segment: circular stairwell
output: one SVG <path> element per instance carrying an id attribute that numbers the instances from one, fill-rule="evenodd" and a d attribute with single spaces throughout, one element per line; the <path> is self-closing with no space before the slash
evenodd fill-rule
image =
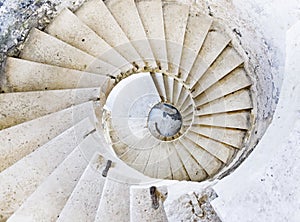
<path id="1" fill-rule="evenodd" d="M 149 187 L 176 183 L 180 181 L 212 181 L 239 163 L 238 159 L 246 150 L 256 116 L 255 91 L 251 89 L 254 79 L 245 67 L 245 57 L 233 43 L 221 22 L 208 15 L 193 11 L 188 5 L 172 1 L 149 0 L 145 1 L 89 0 L 74 12 L 65 8 L 43 31 L 33 28 L 30 32 L 18 57 L 8 57 L 5 64 L 5 79 L 2 83 L 0 129 L 0 138 L 3 142 L 0 148 L 0 221 L 138 221 L 145 216 L 133 217 L 130 203 L 131 185 L 141 185 L 143 192 L 149 194 Z M 167 221 L 162 204 L 156 212 L 162 221 Z M 167 193 L 161 188 L 162 195 L 167 199 Z M 154 214 L 150 204 L 147 209 Z"/>

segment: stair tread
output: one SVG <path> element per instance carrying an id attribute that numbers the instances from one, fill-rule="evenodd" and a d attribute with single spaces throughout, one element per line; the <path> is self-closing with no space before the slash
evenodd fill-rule
<path id="1" fill-rule="evenodd" d="M 249 90 L 243 89 L 244 90 L 237 91 L 231 94 L 221 98 L 215 100 L 207 104 L 198 107 L 196 113 L 196 115 L 205 115 L 217 113 L 222 113 L 226 112 L 243 110 L 252 108 L 252 103 L 250 94 Z"/>
<path id="2" fill-rule="evenodd" d="M 194 129 L 197 127 L 191 127 L 190 131 L 186 134 L 187 137 L 202 148 L 226 164 L 232 157 L 235 151 L 234 151 L 233 147 L 227 146 L 226 145 L 213 140 L 200 135 L 197 133 L 198 131 Z M 212 132 L 209 134 L 214 134 L 214 133 L 213 129 Z"/>
<path id="3" fill-rule="evenodd" d="M 115 0 L 106 0 L 105 3 L 107 7 L 117 22 L 139 54 L 148 66 L 155 68 L 156 64 L 153 54 L 142 23 L 135 4 L 133 0 L 125 0 L 121 1 Z"/>
<path id="4" fill-rule="evenodd" d="M 132 45 L 127 37 L 121 28 L 108 9 L 103 1 L 95 0 L 91 0 L 83 4 L 75 13 L 77 16 L 82 21 L 101 37 L 125 58 L 130 62 L 135 62 L 141 66 L 145 66 L 144 65 L 140 56 Z"/>
<path id="5" fill-rule="evenodd" d="M 208 176 L 206 172 L 202 167 L 194 158 L 189 152 L 181 140 L 179 140 L 175 142 L 177 151 L 180 158 L 188 175 L 191 180 L 196 181 L 201 181 L 207 178 L 207 176 Z"/>
<path id="6" fill-rule="evenodd" d="M 165 71 L 168 69 L 167 56 L 167 52 L 165 38 L 164 25 L 164 21 L 162 9 L 162 4 L 161 0 L 150 0 L 146 1 L 135 1 L 137 9 L 138 9 L 139 15 L 144 27 L 144 29 L 151 46 L 153 54 L 157 62 L 161 67 L 161 69 Z"/>
<path id="7" fill-rule="evenodd" d="M 243 58 L 238 54 L 236 50 L 230 47 L 226 47 L 223 51 L 218 57 L 216 60 L 202 76 L 198 81 L 197 84 L 197 89 L 192 93 L 194 97 L 195 97 L 203 92 L 215 83 L 231 72 L 236 68 L 243 63 Z"/>
<path id="8" fill-rule="evenodd" d="M 212 23 L 212 18 L 200 13 L 190 13 L 188 19 L 185 35 L 180 65 L 180 71 L 179 71 L 181 74 L 183 79 L 187 79 L 186 78 L 190 71 L 195 61 L 207 34 Z"/>
<path id="9" fill-rule="evenodd" d="M 101 194 L 104 186 L 105 181 L 105 177 L 102 176 L 102 172 L 106 165 L 105 160 L 102 156 L 97 153 L 95 153 L 92 159 L 87 167 L 81 177 L 63 209 L 59 216 L 58 221 L 90 221 L 94 220 L 99 203 L 101 198 Z"/>
<path id="10" fill-rule="evenodd" d="M 238 68 L 233 71 L 223 78 L 219 80 L 215 83 L 209 88 L 195 98 L 195 102 L 197 106 L 202 105 L 211 101 L 227 95 L 231 93 L 250 86 L 252 84 L 244 69 L 240 68 Z"/>
<path id="11" fill-rule="evenodd" d="M 230 42 L 230 38 L 224 34 L 218 24 L 214 21 L 205 39 L 201 49 L 186 80 L 186 83 L 191 87 L 195 84 L 215 60 L 221 53 L 228 44 Z"/>
<path id="12" fill-rule="evenodd" d="M 184 38 L 189 11 L 189 5 L 180 4 L 173 2 L 165 2 L 163 5 L 164 24 L 166 43 L 167 48 L 168 66 L 169 67 L 168 72 L 172 73 L 176 75 L 178 74 L 183 44 L 184 42 Z"/>
<path id="13" fill-rule="evenodd" d="M 187 137 L 185 135 L 181 137 L 181 140 L 184 145 L 186 148 L 202 167 L 207 173 L 210 176 L 214 175 L 220 168 L 222 166 L 222 162 L 218 159 L 209 153 L 192 141 Z"/>
<path id="14" fill-rule="evenodd" d="M 55 66 L 20 59 L 9 57 L 6 62 L 5 74 L 7 79 L 7 83 L 13 92 L 15 92 L 45 90 L 45 89 L 52 90 L 62 89 L 83 88 L 101 87 L 106 83 L 109 77 L 102 75 L 91 73 Z"/>
<path id="15" fill-rule="evenodd" d="M 167 222 L 168 220 L 166 216 L 166 214 L 164 210 L 164 200 L 167 196 L 168 191 L 166 186 L 160 186 L 156 187 L 157 192 L 159 200 L 158 199 L 159 205 L 158 209 L 153 209 L 152 207 L 152 203 L 149 191 L 150 191 L 150 184 L 148 189 L 148 186 L 147 188 L 136 186 L 131 186 L 130 189 L 130 221 L 132 222 L 149 221 L 154 221 Z"/>
<path id="16" fill-rule="evenodd" d="M 157 89 L 158 93 L 164 102 L 167 99 L 165 86 L 164 81 L 164 79 L 163 74 L 159 73 L 153 73 L 155 74 L 151 74 L 151 76 L 155 85 Z"/>
<path id="17" fill-rule="evenodd" d="M 9 221 L 18 221 L 22 218 L 30 219 L 32 221 L 41 221 L 47 218 L 51 221 L 55 220 L 65 205 L 68 199 L 76 185 L 85 168 L 95 152 L 99 149 L 90 141 L 90 136 L 87 136 L 64 160 L 43 182 L 30 196 L 10 218 Z"/>
<path id="18" fill-rule="evenodd" d="M 159 154 L 160 157 L 158 165 L 157 173 L 157 177 L 163 179 L 168 179 L 172 180 L 173 179 L 173 175 L 170 163 L 169 156 L 170 156 L 169 145 L 167 142 L 161 142 Z"/>
<path id="19" fill-rule="evenodd" d="M 43 180 L 50 175 L 53 170 L 63 161 L 84 138 L 85 135 L 92 131 L 94 127 L 88 118 L 86 118 L 64 132 L 50 141 L 23 158 L 10 167 L 0 173 L 1 178 L 0 183 L 1 190 L 0 195 L 1 206 L 4 206 L 0 210 L 1 214 L 8 218 L 14 211 L 16 211 L 29 195 L 33 193 L 37 186 L 42 183 Z"/>
<path id="20" fill-rule="evenodd" d="M 47 115 L 0 131 L 0 138 L 1 142 L 0 153 L 1 153 L 0 160 L 0 172 L 4 170 L 15 163 L 23 157 L 27 155 L 34 150 L 43 145 L 47 142 L 60 134 L 64 131 L 76 124 L 80 121 L 87 117 L 88 117 L 94 122 L 96 122 L 94 114 L 93 106 L 92 102 L 87 102 Z"/>
<path id="21" fill-rule="evenodd" d="M 116 67 L 120 68 L 122 71 L 126 71 L 132 68 L 132 65 L 128 64 L 129 62 L 118 53 L 107 43 L 98 35 L 86 25 L 75 15 L 68 9 L 64 9 L 47 27 L 46 30 L 49 34 L 77 48 L 101 60 L 111 64 Z"/>
<path id="22" fill-rule="evenodd" d="M 250 126 L 250 112 L 248 111 L 239 111 L 241 112 L 223 113 L 210 115 L 204 116 L 195 116 L 195 118 L 193 124 L 209 125 L 210 126 L 224 127 L 242 129 L 248 130 Z"/>
<path id="23" fill-rule="evenodd" d="M 0 120 L 0 128 L 6 128 L 15 125 L 58 111 L 69 107 L 75 105 L 99 98 L 100 92 L 98 88 L 86 88 L 82 89 L 78 89 L 56 90 L 44 91 L 22 92 L 8 93 L 0 94 L 1 102 L 1 107 L 2 117 Z"/>
<path id="24" fill-rule="evenodd" d="M 191 130 L 197 133 L 208 137 L 216 140 L 223 143 L 227 144 L 236 148 L 241 148 L 246 132 L 245 130 L 232 129 L 215 127 L 203 126 L 199 127 L 192 127 L 192 129 Z"/>
<path id="25" fill-rule="evenodd" d="M 116 75 L 120 72 L 117 68 L 94 57 L 64 42 L 58 39 L 39 30 L 34 28 L 30 31 L 20 55 L 20 58 L 41 63 L 58 66 L 66 68 L 75 69 L 82 71 L 87 71 L 95 73 Z"/>

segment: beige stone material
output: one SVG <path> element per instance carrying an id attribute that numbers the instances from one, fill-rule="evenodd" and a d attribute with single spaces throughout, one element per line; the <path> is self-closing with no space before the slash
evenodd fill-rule
<path id="1" fill-rule="evenodd" d="M 250 126 L 250 121 L 249 123 L 250 117 L 250 111 L 241 111 L 237 112 L 232 112 L 216 114 L 203 116 L 195 116 L 193 124 L 207 125 L 210 126 L 224 127 L 240 129 L 248 130 Z"/>
<path id="2" fill-rule="evenodd" d="M 243 89 L 221 98 L 213 101 L 209 103 L 198 107 L 196 113 L 196 115 L 204 115 L 234 111 L 238 111 L 252 108 L 252 102 L 249 90 L 245 89 Z"/>
<path id="3" fill-rule="evenodd" d="M 232 157 L 235 151 L 234 148 L 229 146 L 217 141 L 210 139 L 209 135 L 204 135 L 208 137 L 205 137 L 198 133 L 198 128 L 202 128 L 201 126 L 197 128 L 196 127 L 192 127 L 186 135 L 186 137 L 193 141 L 195 143 L 200 147 L 219 159 L 220 160 L 224 163 L 227 163 Z M 211 131 L 211 135 L 212 134 L 216 133 L 213 131 Z M 243 139 L 243 135 L 239 135 L 237 136 L 242 136 Z"/>
<path id="4" fill-rule="evenodd" d="M 153 54 L 142 23 L 137 10 L 134 0 L 125 0 L 121 1 L 117 0 L 106 0 L 105 3 L 107 7 L 117 22 L 139 54 L 145 62 L 145 64 L 153 68 L 157 67 Z"/>
<path id="5" fill-rule="evenodd" d="M 189 6 L 181 4 L 174 2 L 164 2 L 163 6 L 164 24 L 166 42 L 168 59 L 168 67 L 169 67 L 168 71 L 176 76 L 178 73 L 181 56 L 186 28 L 189 11 Z"/>
<path id="6" fill-rule="evenodd" d="M 205 126 L 202 126 L 198 127 L 192 127 L 192 129 L 191 130 L 199 134 L 203 135 L 221 142 L 225 144 L 227 144 L 236 148 L 241 148 L 246 131 L 244 130 L 234 129 L 222 128 Z"/>
<path id="7" fill-rule="evenodd" d="M 185 30 L 185 35 L 182 52 L 179 72 L 181 78 L 186 79 L 197 57 L 203 43 L 206 37 L 210 27 L 212 23 L 212 18 L 200 13 L 194 13 L 190 12 L 187 23 L 186 32 Z"/>
<path id="8" fill-rule="evenodd" d="M 252 85 L 251 81 L 244 70 L 244 69 L 241 68 L 237 68 L 223 78 L 218 81 L 199 95 L 194 99 L 197 107 L 198 106 L 199 106 L 212 101 L 212 100 L 217 99 L 221 97 L 244 88 L 249 87 Z M 215 74 L 211 73 L 209 73 L 213 75 Z"/>
<path id="9" fill-rule="evenodd" d="M 230 38 L 224 33 L 222 31 L 218 26 L 219 25 L 215 22 L 214 21 L 207 35 L 199 53 L 189 74 L 186 80 L 186 83 L 191 87 L 195 84 L 206 71 L 215 60 L 222 52 L 226 46 L 227 46 L 230 41 Z"/>
<path id="10" fill-rule="evenodd" d="M 195 91 L 191 94 L 195 97 L 203 92 L 215 83 L 221 79 L 225 76 L 243 63 L 243 58 L 238 54 L 236 50 L 230 47 L 226 47 L 216 60 L 203 75 L 198 81 L 196 87 L 194 85 Z M 234 81 L 239 81 L 238 79 Z"/>
<path id="11" fill-rule="evenodd" d="M 141 67 L 145 65 L 140 56 L 132 45 L 127 37 L 117 22 L 114 18 L 111 13 L 107 8 L 104 2 L 99 0 L 91 0 L 82 5 L 75 13 L 79 19 L 87 25 L 112 47 L 116 50 L 128 61 L 132 63 L 134 62 Z"/>
<path id="12" fill-rule="evenodd" d="M 58 90 L 45 91 L 23 92 L 10 93 L 0 94 L 0 108 L 2 115 L 0 119 L 0 128 L 3 129 L 27 121 L 55 112 L 65 109 L 73 105 L 75 105 L 92 100 L 96 100 L 100 97 L 100 92 L 98 88 L 88 88 L 86 89 Z"/>
<path id="13" fill-rule="evenodd" d="M 13 165 L 0 173 L 0 201 L 1 208 L 0 214 L 7 218 L 17 210 L 20 206 L 52 172 L 75 148 L 84 138 L 85 135 L 92 131 L 94 127 L 88 118 L 85 119 L 56 137 L 49 142 L 40 147 L 35 151 L 23 158 Z"/>
<path id="14" fill-rule="evenodd" d="M 0 131 L 0 139 L 1 143 L 0 150 L 0 172 L 4 170 L 49 141 L 77 123 L 87 117 L 89 117 L 92 122 L 96 122 L 94 115 L 93 105 L 92 102 L 88 102 L 75 106 L 73 106 L 64 110 L 47 115 L 9 128 Z"/>
<path id="15" fill-rule="evenodd" d="M 153 73 L 155 74 L 151 74 L 151 76 L 158 92 L 163 101 L 166 101 L 167 96 L 166 95 L 166 91 L 165 87 L 163 74 L 159 73 Z"/>
<path id="16" fill-rule="evenodd" d="M 14 221 L 27 220 L 39 222 L 45 220 L 45 218 L 50 221 L 56 220 L 76 185 L 80 177 L 93 155 L 98 149 L 93 142 L 90 135 L 83 140 L 64 160 L 47 178 L 21 206 L 12 216 L 8 221 Z"/>
<path id="17" fill-rule="evenodd" d="M 164 179 L 168 179 L 172 180 L 173 179 L 173 175 L 169 157 L 170 157 L 170 150 L 169 146 L 172 146 L 173 144 L 166 142 L 161 142 L 160 147 L 159 157 L 160 156 L 157 172 L 157 177 L 160 178 Z"/>
<path id="18" fill-rule="evenodd" d="M 166 94 L 166 102 L 173 104 L 173 91 L 174 79 L 171 77 L 167 75 L 162 76 L 164 77 L 164 83 Z"/>
<path id="19" fill-rule="evenodd" d="M 48 90 L 66 89 L 79 88 L 104 87 L 110 77 L 103 75 L 96 74 L 55 66 L 39 63 L 29 61 L 15 58 L 9 57 L 6 62 L 5 74 L 7 79 L 7 83 L 12 91 L 15 92 L 43 90 L 47 89 Z"/>
<path id="20" fill-rule="evenodd" d="M 132 65 L 123 57 L 117 52 L 107 43 L 98 35 L 86 25 L 75 15 L 68 9 L 64 9 L 51 23 L 46 29 L 47 32 L 53 36 L 89 54 L 118 68 L 124 72 L 132 68 Z"/>
<path id="21" fill-rule="evenodd" d="M 180 140 L 185 147 L 190 153 L 197 161 L 207 173 L 210 176 L 214 175 L 220 168 L 222 166 L 222 162 L 218 159 L 206 151 L 202 148 L 198 146 L 195 142 L 190 140 L 187 136 L 186 137 L 185 135 L 181 137 Z"/>
<path id="22" fill-rule="evenodd" d="M 41 63 L 58 66 L 66 68 L 75 69 L 82 71 L 87 71 L 95 73 L 104 74 L 116 75 L 120 72 L 117 68 L 94 57 L 64 42 L 54 37 L 36 29 L 32 29 L 25 43 L 20 55 L 20 58 Z"/>
<path id="23" fill-rule="evenodd" d="M 164 25 L 164 21 L 162 9 L 162 4 L 161 0 L 150 0 L 144 1 L 137 0 L 135 1 L 139 14 L 139 16 L 143 24 L 145 32 L 150 43 L 152 50 L 156 63 L 160 66 L 162 70 L 166 71 L 168 68 L 167 56 L 167 52 L 165 38 Z"/>
<path id="24" fill-rule="evenodd" d="M 86 168 L 78 182 L 62 211 L 59 215 L 58 222 L 63 222 L 86 221 L 93 221 L 95 218 L 105 181 L 106 178 L 102 176 L 102 172 L 106 165 L 106 161 L 102 156 L 97 153 L 95 153 L 92 159 L 89 164 Z"/>
<path id="25" fill-rule="evenodd" d="M 150 194 L 149 190 L 150 186 L 149 184 L 149 188 L 147 187 L 131 186 L 130 189 L 130 221 L 133 222 L 154 222 L 152 221 L 166 222 L 168 221 L 164 210 L 164 206 L 163 204 L 168 194 L 167 187 L 163 186 L 161 186 L 157 187 L 157 192 L 159 204 L 159 208 L 157 209 L 153 209 L 152 207 L 152 203 Z"/>

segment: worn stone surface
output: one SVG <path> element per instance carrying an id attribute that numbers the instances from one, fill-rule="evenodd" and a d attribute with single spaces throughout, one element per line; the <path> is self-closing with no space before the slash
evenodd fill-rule
<path id="1" fill-rule="evenodd" d="M 210 203 L 212 200 L 216 198 L 216 195 L 212 189 L 205 189 L 207 190 L 196 192 L 190 192 L 181 196 L 177 199 L 171 202 L 167 202 L 164 204 L 166 213 L 167 215 L 168 221 L 173 222 L 182 221 L 182 222 L 186 221 L 201 222 L 221 222 L 218 216 L 212 207 Z"/>

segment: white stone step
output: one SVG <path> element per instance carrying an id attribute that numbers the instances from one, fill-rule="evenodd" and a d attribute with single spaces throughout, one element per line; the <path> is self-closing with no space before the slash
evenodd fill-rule
<path id="1" fill-rule="evenodd" d="M 112 47 L 120 53 L 126 60 L 131 62 L 131 63 L 135 62 L 138 66 L 142 67 L 145 65 L 140 56 L 132 45 L 127 37 L 121 28 L 105 5 L 104 1 L 96 0 L 90 0 L 81 6 L 75 13 L 79 18 L 82 21 L 87 25 Z"/>
<path id="2" fill-rule="evenodd" d="M 166 95 L 166 91 L 165 87 L 163 74 L 159 73 L 154 73 L 152 74 L 151 75 L 151 76 L 155 85 L 160 96 L 163 101 L 166 101 L 167 96 Z"/>
<path id="3" fill-rule="evenodd" d="M 194 86 L 195 90 L 192 94 L 195 97 L 203 92 L 215 83 L 231 72 L 243 63 L 243 59 L 237 52 L 234 48 L 228 47 L 223 50 L 223 51 L 216 60 L 198 81 L 196 85 Z"/>
<path id="4" fill-rule="evenodd" d="M 186 102 L 186 100 L 190 99 L 188 98 L 189 96 L 189 91 L 184 88 L 183 88 L 180 93 L 178 98 L 175 104 L 178 109 L 182 109 L 182 105 Z"/>
<path id="5" fill-rule="evenodd" d="M 192 127 L 191 129 L 192 131 L 202 135 L 213 139 L 225 144 L 227 144 L 236 148 L 241 148 L 243 143 L 244 138 L 246 134 L 246 130 L 233 129 L 217 127 L 201 126 L 199 127 Z"/>
<path id="6" fill-rule="evenodd" d="M 168 179 L 172 180 L 173 178 L 173 173 L 172 170 L 169 157 L 170 157 L 170 150 L 169 146 L 171 145 L 172 147 L 173 143 L 172 145 L 167 142 L 161 142 L 160 146 L 160 150 L 159 155 L 160 157 L 158 165 L 157 177 L 163 179 Z M 178 179 L 176 178 L 174 178 L 174 179 Z"/>
<path id="7" fill-rule="evenodd" d="M 249 130 L 250 126 L 250 112 L 248 111 L 241 111 L 237 112 L 232 112 L 216 114 L 203 116 L 195 116 L 195 118 L 193 124 L 207 125 L 210 126 L 224 127 Z"/>
<path id="8" fill-rule="evenodd" d="M 80 121 L 89 116 L 92 122 L 96 122 L 94 114 L 93 106 L 92 102 L 88 102 L 79 105 L 73 106 L 64 110 L 47 115 L 9 128 L 0 131 L 0 139 L 1 143 L 0 150 L 0 172 L 4 170 L 15 163 L 22 158 L 38 148 L 47 142 L 60 134 L 64 131 L 76 124 Z"/>
<path id="9" fill-rule="evenodd" d="M 107 7 L 117 22 L 139 54 L 142 58 L 146 65 L 153 68 L 157 67 L 152 51 L 151 47 L 146 35 L 145 31 L 135 4 L 134 0 L 125 0 L 121 1 L 117 0 L 106 0 L 105 3 Z"/>
<path id="10" fill-rule="evenodd" d="M 37 222 L 45 220 L 49 221 L 53 221 L 57 219 L 61 211 L 65 205 L 72 192 L 85 169 L 95 152 L 99 151 L 99 149 L 92 140 L 90 135 L 85 138 L 64 160 L 43 182 L 9 219 L 8 221 L 17 221 L 24 220 L 37 221 Z"/>
<path id="11" fill-rule="evenodd" d="M 50 141 L 23 158 L 10 167 L 0 173 L 0 203 L 1 207 L 0 212 L 5 219 L 15 212 L 28 197 L 52 172 L 74 149 L 84 138 L 88 134 L 95 129 L 88 117 Z"/>
<path id="12" fill-rule="evenodd" d="M 201 148 L 205 150 L 226 164 L 229 160 L 230 161 L 235 151 L 233 147 L 224 144 L 203 136 L 202 134 L 197 133 L 196 127 L 191 127 L 189 131 L 189 132 L 186 133 L 186 137 L 193 141 L 194 143 L 198 144 Z M 212 129 L 211 134 L 215 133 Z M 202 128 L 200 127 L 202 126 L 198 127 L 197 128 Z"/>
<path id="13" fill-rule="evenodd" d="M 6 59 L 5 75 L 7 79 L 7 84 L 11 91 L 15 92 L 43 90 L 49 90 L 66 89 L 79 88 L 104 87 L 107 82 L 109 77 L 102 75 L 96 74 L 70 69 L 39 63 L 29 61 L 10 57 Z"/>
<path id="14" fill-rule="evenodd" d="M 179 139 L 186 148 L 202 167 L 207 173 L 210 176 L 214 175 L 220 168 L 222 166 L 222 162 L 218 159 L 206 151 L 197 144 L 191 140 L 185 135 L 184 135 Z"/>
<path id="15" fill-rule="evenodd" d="M 175 107 L 178 102 L 179 97 L 182 90 L 184 90 L 183 87 L 183 85 L 176 80 L 174 80 L 173 89 L 173 105 L 174 103 Z"/>
<path id="16" fill-rule="evenodd" d="M 87 53 L 116 67 L 125 72 L 133 68 L 131 64 L 123 57 L 117 52 L 107 43 L 98 35 L 86 25 L 75 15 L 68 9 L 64 9 L 46 28 L 46 32 L 59 39 Z"/>
<path id="17" fill-rule="evenodd" d="M 155 210 L 152 206 L 152 202 L 150 194 L 150 185 L 146 186 L 148 187 L 142 186 L 131 186 L 130 189 L 130 222 L 153 221 L 166 222 L 168 221 L 164 210 L 164 206 L 163 204 L 168 195 L 168 191 L 166 186 L 160 186 L 156 187 L 156 194 L 158 198 L 159 207 Z"/>
<path id="18" fill-rule="evenodd" d="M 181 113 L 185 111 L 185 110 L 189 110 L 192 111 L 190 110 L 195 108 L 194 107 L 192 99 L 189 95 L 189 93 L 185 98 L 185 99 L 181 105 L 179 106 L 179 110 Z"/>
<path id="19" fill-rule="evenodd" d="M 169 70 L 167 71 L 177 76 L 179 70 L 180 62 L 182 51 L 187 22 L 189 11 L 189 5 L 180 4 L 175 2 L 164 2 L 163 4 L 164 26 L 166 42 L 167 50 L 168 64 Z"/>
<path id="20" fill-rule="evenodd" d="M 205 115 L 219 113 L 229 112 L 234 111 L 247 110 L 252 108 L 252 103 L 251 96 L 249 90 L 243 89 L 221 98 L 213 101 L 209 103 L 198 107 L 196 113 L 196 115 Z"/>
<path id="21" fill-rule="evenodd" d="M 222 31 L 219 24 L 218 25 L 216 21 L 214 21 L 208 33 L 200 51 L 186 80 L 186 82 L 191 88 L 205 72 L 215 60 L 221 53 L 228 44 L 230 42 L 230 38 L 224 33 Z"/>
<path id="22" fill-rule="evenodd" d="M 193 115 L 194 107 L 191 101 L 190 101 L 188 105 L 185 109 L 181 110 L 181 114 L 183 118 L 190 116 L 192 113 Z"/>
<path id="23" fill-rule="evenodd" d="M 209 102 L 213 100 L 229 94 L 247 87 L 251 86 L 251 81 L 247 75 L 244 69 L 240 68 L 237 68 L 226 76 L 212 85 L 211 87 L 207 89 L 202 93 L 197 96 L 194 100 L 196 105 L 199 106 Z"/>
<path id="24" fill-rule="evenodd" d="M 212 18 L 207 16 L 203 14 L 190 12 L 188 19 L 185 35 L 181 58 L 180 67 L 179 71 L 181 75 L 179 76 L 183 79 L 186 79 L 197 57 L 203 43 L 206 37 L 210 27 L 212 23 Z"/>
<path id="25" fill-rule="evenodd" d="M 173 178 L 177 180 L 190 180 L 190 178 L 186 169 L 185 168 L 184 163 L 180 158 L 178 154 L 176 143 L 172 142 L 171 143 L 169 146 L 170 151 L 169 154 L 170 165 L 171 167 Z"/>
<path id="26" fill-rule="evenodd" d="M 149 157 L 146 163 L 146 166 L 143 173 L 148 176 L 150 177 L 157 178 L 158 168 L 160 156 L 160 146 L 157 146 L 152 149 Z"/>
<path id="27" fill-rule="evenodd" d="M 20 58 L 41 63 L 58 66 L 66 68 L 74 69 L 107 75 L 108 74 L 112 75 L 116 75 L 120 73 L 119 69 L 92 56 L 62 41 L 35 28 L 30 31 L 20 55 Z"/>
<path id="28" fill-rule="evenodd" d="M 184 168 L 186 171 L 189 177 L 192 181 L 201 181 L 207 178 L 208 176 L 208 174 L 206 172 L 193 156 L 191 154 L 183 144 L 184 142 L 180 140 L 178 140 L 174 142 L 179 158 L 180 156 L 181 161 L 183 164 Z"/>
<path id="29" fill-rule="evenodd" d="M 135 1 L 136 6 L 138 10 L 140 18 L 143 24 L 146 34 L 151 46 L 153 54 L 156 60 L 157 65 L 159 66 L 161 70 L 166 71 L 168 68 L 167 56 L 167 52 L 165 38 L 164 25 L 164 21 L 162 9 L 162 4 L 161 0 L 149 0 L 147 1 Z"/>
<path id="30" fill-rule="evenodd" d="M 92 100 L 96 101 L 100 94 L 100 90 L 97 88 L 86 88 L 84 89 L 58 90 L 44 91 L 23 92 L 9 93 L 0 94 L 0 101 L 1 99 L 0 109 L 2 113 L 0 120 L 0 130 L 27 121 L 55 112 L 65 109 L 71 106 L 86 102 Z"/>
<path id="31" fill-rule="evenodd" d="M 166 102 L 171 103 L 172 105 L 173 101 L 173 89 L 174 81 L 173 77 L 171 77 L 167 75 L 163 75 L 164 79 L 164 83 L 166 94 Z"/>
<path id="32" fill-rule="evenodd" d="M 62 222 L 85 221 L 93 221 L 96 215 L 97 210 L 100 202 L 101 196 L 105 181 L 105 177 L 102 176 L 102 172 L 106 165 L 106 160 L 100 154 L 96 153 L 85 170 L 72 193 L 63 209 L 59 215 L 58 222 Z"/>

